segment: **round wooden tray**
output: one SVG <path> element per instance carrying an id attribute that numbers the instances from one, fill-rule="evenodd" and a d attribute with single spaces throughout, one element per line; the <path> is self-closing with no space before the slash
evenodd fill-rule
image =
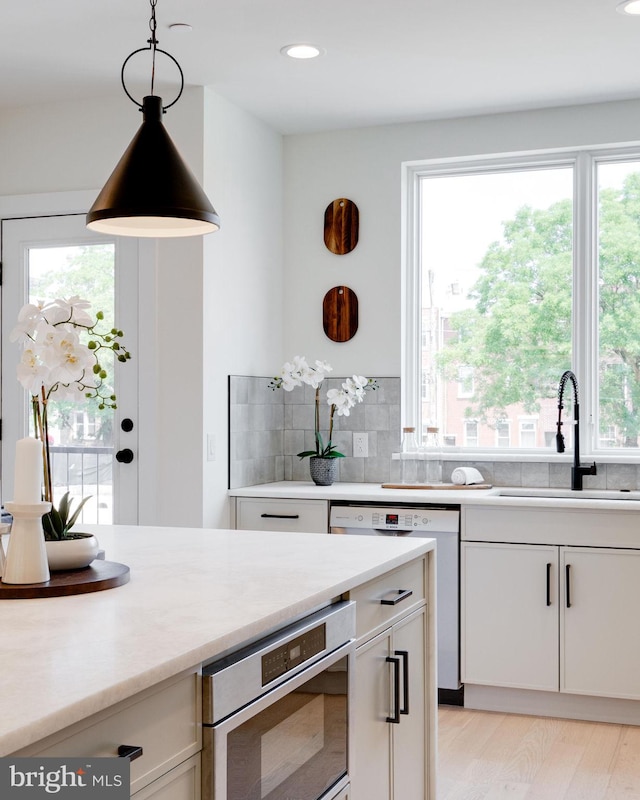
<path id="1" fill-rule="evenodd" d="M 100 591 L 120 586 L 127 583 L 130 577 L 129 567 L 123 564 L 96 559 L 87 567 L 83 569 L 52 572 L 49 582 L 30 584 L 5 584 L 0 579 L 0 599 L 17 599 L 72 595 Z"/>

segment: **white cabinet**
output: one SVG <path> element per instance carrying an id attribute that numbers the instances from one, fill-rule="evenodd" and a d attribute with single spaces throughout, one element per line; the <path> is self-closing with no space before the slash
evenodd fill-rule
<path id="1" fill-rule="evenodd" d="M 640 551 L 608 548 L 507 544 L 462 542 L 462 676 L 465 683 L 526 689 L 533 689 L 613 698 L 640 699 L 640 638 L 636 636 L 636 611 L 640 606 Z"/>
<path id="2" fill-rule="evenodd" d="M 235 528 L 243 530 L 257 530 L 290 531 L 318 533 L 329 533 L 329 513 L 328 500 L 302 500 L 267 498 L 252 498 L 238 497 L 235 502 Z"/>
<path id="3" fill-rule="evenodd" d="M 195 669 L 162 683 L 64 730 L 16 754 L 21 756 L 66 757 L 116 756 L 121 745 L 141 748 L 143 754 L 131 761 L 131 795 L 142 800 L 196 800 L 200 797 L 201 703 L 199 670 Z"/>
<path id="4" fill-rule="evenodd" d="M 561 548 L 561 571 L 564 599 L 561 620 L 561 670 L 560 689 L 565 692 L 640 700 L 640 638 L 638 634 L 637 612 L 640 607 L 640 551 L 602 548 Z"/>
<path id="5" fill-rule="evenodd" d="M 536 546 L 464 542 L 461 546 L 461 563 L 464 579 L 461 595 L 461 618 L 463 637 L 461 672 L 463 682 L 532 689 L 557 690 L 559 673 L 558 548 L 553 546 Z"/>
<path id="6" fill-rule="evenodd" d="M 350 800 L 423 800 L 432 796 L 433 777 L 430 763 L 434 732 L 430 719 L 435 717 L 435 705 L 431 707 L 435 691 L 430 669 L 428 628 L 427 621 L 425 561 L 421 559 L 355 590 L 351 595 L 356 601 L 358 647 L 356 651 L 356 700 L 354 718 L 354 757 L 352 763 Z"/>

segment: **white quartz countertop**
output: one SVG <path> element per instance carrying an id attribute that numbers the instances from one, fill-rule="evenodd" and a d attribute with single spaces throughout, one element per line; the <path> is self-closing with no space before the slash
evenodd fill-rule
<path id="1" fill-rule="evenodd" d="M 315 534 L 121 526 L 82 526 L 97 535 L 108 560 L 127 564 L 132 572 L 129 584 L 109 590 L 73 596 L 0 601 L 1 630 L 0 709 L 0 756 L 11 753 L 133 695 L 146 688 L 256 638 L 330 601 L 345 591 L 386 572 L 434 548 L 432 540 L 378 537 L 343 537 Z"/>
<path id="2" fill-rule="evenodd" d="M 462 488 L 458 489 L 385 489 L 376 483 L 357 483 L 339 482 L 329 486 L 316 486 L 312 481 L 280 481 L 271 483 L 249 486 L 229 490 L 230 496 L 284 499 L 288 498 L 301 500 L 314 499 L 343 502 L 385 503 L 389 505 L 416 504 L 458 505 L 462 507 L 470 505 L 484 505 L 514 507 L 551 507 L 569 509 L 613 510 L 640 513 L 640 492 L 621 493 L 592 490 L 566 492 L 570 497 L 546 496 L 556 490 L 535 489 L 531 491 L 540 492 L 539 496 L 502 496 L 503 487 L 493 487 L 489 489 Z M 509 491 L 519 491 L 514 487 L 510 487 Z"/>

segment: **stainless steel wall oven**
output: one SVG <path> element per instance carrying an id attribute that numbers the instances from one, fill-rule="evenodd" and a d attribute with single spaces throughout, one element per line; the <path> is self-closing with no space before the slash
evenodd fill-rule
<path id="1" fill-rule="evenodd" d="M 340 601 L 246 648 L 203 668 L 203 800 L 331 800 L 343 796 L 348 786 L 350 739 L 349 715 L 352 708 L 353 664 L 355 649 L 355 603 Z"/>

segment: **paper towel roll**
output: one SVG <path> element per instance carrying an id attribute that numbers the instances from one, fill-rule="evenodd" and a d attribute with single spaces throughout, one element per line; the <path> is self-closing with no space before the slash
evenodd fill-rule
<path id="1" fill-rule="evenodd" d="M 461 467 L 453 470 L 451 479 L 453 484 L 460 485 L 483 483 L 484 481 L 482 474 L 476 469 L 472 467 Z"/>

